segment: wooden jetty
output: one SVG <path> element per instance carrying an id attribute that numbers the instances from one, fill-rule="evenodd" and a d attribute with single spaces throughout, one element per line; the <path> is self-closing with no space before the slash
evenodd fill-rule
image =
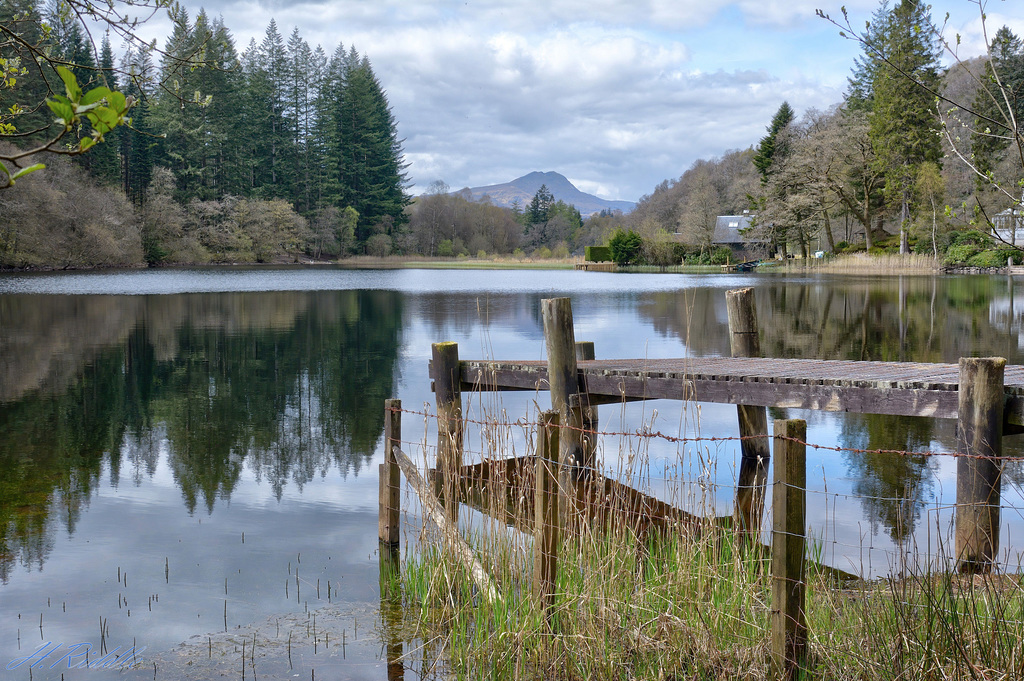
<path id="1" fill-rule="evenodd" d="M 954 419 L 958 417 L 959 369 L 958 364 L 730 357 L 693 357 L 673 359 L 577 360 L 579 384 L 592 405 L 654 399 L 666 399 L 858 413 L 869 413 Z M 544 361 L 464 360 L 460 362 L 461 387 L 463 391 L 548 390 L 548 367 Z M 1024 431 L 1024 366 L 1005 366 L 1004 435 Z"/>
<path id="2" fill-rule="evenodd" d="M 1002 358 L 962 358 L 958 364 L 941 364 L 762 358 L 752 289 L 726 292 L 732 357 L 597 360 L 592 343 L 576 343 L 569 298 L 541 301 L 548 361 L 460 360 L 455 343 L 434 343 L 430 372 L 437 403 L 438 425 L 437 463 L 432 482 L 425 482 L 401 447 L 400 401 L 388 400 L 384 460 L 381 470 L 379 539 L 389 548 L 398 545 L 399 468 L 413 485 L 435 523 L 488 598 L 502 598 L 458 532 L 457 505 L 463 502 L 534 536 L 533 592 L 549 609 L 554 602 L 557 554 L 561 533 L 595 521 L 633 529 L 641 539 L 652 529 L 685 528 L 701 531 L 707 521 L 599 474 L 595 461 L 598 405 L 655 398 L 736 404 L 742 443 L 733 528 L 756 541 L 760 533 L 769 461 L 774 456 L 772 552 L 772 666 L 780 677 L 792 678 L 803 664 L 807 635 L 804 617 L 806 424 L 800 420 L 774 421 L 774 437 L 769 436 L 766 407 L 958 419 L 955 555 L 959 572 L 990 572 L 998 554 L 1003 435 L 1024 433 L 1024 366 L 1008 366 Z M 553 409 L 543 414 L 534 455 L 464 465 L 462 391 L 549 391 Z"/>
<path id="3" fill-rule="evenodd" d="M 574 270 L 602 272 L 616 272 L 618 268 L 616 262 L 600 261 L 595 262 L 591 261 L 581 261 L 574 264 Z"/>
<path id="4" fill-rule="evenodd" d="M 593 447 L 586 448 L 580 437 L 586 415 L 588 428 L 596 425 L 596 406 L 635 400 L 666 399 L 737 404 L 743 442 L 735 518 L 740 530 L 755 531 L 760 525 L 769 456 L 766 407 L 958 419 L 958 472 L 955 552 L 961 572 L 989 571 L 998 552 L 1003 435 L 1024 433 L 1024 366 L 1007 366 L 1002 358 L 964 358 L 957 364 L 760 358 L 752 289 L 727 293 L 733 356 L 665 359 L 584 359 L 575 343 L 569 299 L 542 300 L 548 361 L 459 360 L 457 350 L 448 353 L 445 364 L 431 363 L 430 376 L 445 389 L 437 392 L 439 413 L 450 413 L 449 400 L 463 391 L 527 390 L 551 392 L 553 409 L 558 412 L 565 427 L 558 458 L 563 478 L 579 470 L 593 468 Z M 453 478 L 461 475 L 462 461 L 445 465 Z M 449 453 L 451 438 L 439 442 L 439 448 Z"/>

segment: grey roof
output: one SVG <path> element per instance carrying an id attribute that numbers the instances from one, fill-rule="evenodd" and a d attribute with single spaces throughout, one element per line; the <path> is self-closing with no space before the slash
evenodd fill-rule
<path id="1" fill-rule="evenodd" d="M 740 244 L 749 241 L 743 237 L 740 230 L 745 230 L 751 227 L 751 215 L 736 215 L 718 216 L 716 222 L 715 230 L 713 238 L 713 243 L 718 244 Z"/>

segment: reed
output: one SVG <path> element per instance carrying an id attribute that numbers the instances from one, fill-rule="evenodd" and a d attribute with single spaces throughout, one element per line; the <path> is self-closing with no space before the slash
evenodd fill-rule
<path id="1" fill-rule="evenodd" d="M 531 594 L 532 535 L 513 529 L 532 523 L 530 504 L 507 498 L 507 481 L 492 479 L 486 490 L 491 502 L 509 510 L 508 524 L 462 505 L 459 524 L 502 595 L 492 602 L 480 597 L 469 575 L 427 525 L 405 556 L 398 573 L 387 575 L 384 587 L 405 606 L 404 634 L 443 659 L 443 674 L 462 679 L 736 679 L 769 680 L 771 568 L 766 549 L 736 536 L 721 519 L 707 512 L 694 523 L 678 523 L 667 528 L 648 528 L 616 522 L 614 511 L 577 522 L 561 538 L 553 611 L 548 612 Z M 810 639 L 805 679 L 961 679 L 1024 678 L 1024 589 L 1018 575 L 961 576 L 914 565 L 902 565 L 900 578 L 841 584 L 829 569 L 815 569 L 822 555 L 821 542 L 809 541 L 806 614 Z M 618 453 L 621 480 L 642 482 L 651 465 L 643 438 L 638 442 L 623 440 Z M 711 509 L 709 486 L 687 478 L 683 465 L 671 468 L 678 489 L 696 490 L 682 503 L 692 509 Z M 506 423 L 478 437 L 485 456 L 516 449 Z M 940 550 L 936 565 L 951 565 Z M 703 452 L 693 451 L 694 458 L 707 460 Z M 525 442 L 534 442 L 536 434 L 526 433 Z"/>
<path id="2" fill-rule="evenodd" d="M 932 274 L 941 271 L 941 265 L 933 256 L 924 254 L 894 254 L 884 253 L 880 254 L 852 253 L 825 259 L 811 259 L 791 260 L 785 261 L 784 270 L 790 272 L 802 272 L 809 271 L 833 274 Z"/>

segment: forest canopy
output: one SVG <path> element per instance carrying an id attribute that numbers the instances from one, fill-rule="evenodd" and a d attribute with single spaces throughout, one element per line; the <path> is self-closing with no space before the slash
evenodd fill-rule
<path id="1" fill-rule="evenodd" d="M 295 29 L 285 39 L 272 19 L 261 41 L 253 41 L 239 54 L 228 27 L 202 10 L 193 18 L 178 4 L 169 9 L 174 28 L 161 49 L 129 40 L 116 60 L 108 31 L 98 47 L 90 42 L 85 25 L 63 0 L 43 6 L 35 0 L 14 0 L 0 8 L 0 68 L 5 69 L 0 89 L 0 141 L 8 141 L 0 155 L 14 156 L 26 149 L 41 152 L 19 161 L 22 166 L 54 163 L 52 155 L 78 151 L 80 139 L 94 140 L 88 120 L 55 132 L 50 102 L 59 101 L 65 89 L 60 70 L 66 65 L 83 91 L 100 88 L 109 100 L 123 94 L 125 122 L 72 160 L 90 179 L 75 178 L 76 185 L 85 181 L 97 197 L 112 197 L 116 188 L 134 206 L 128 213 L 150 263 L 160 262 L 175 254 L 201 260 L 261 260 L 317 250 L 320 256 L 362 252 L 370 241 L 390 241 L 406 220 L 407 184 L 401 142 L 387 96 L 367 56 L 340 43 L 329 55 L 321 46 L 311 47 Z M 74 230 L 39 213 L 23 227 L 5 218 L 0 239 L 0 267 L 60 263 L 65 254 L 25 251 L 26 240 L 11 231 Z M 46 172 L 31 173 L 0 193 L 0 207 L 6 215 L 38 199 Z M 267 222 L 274 233 L 269 250 L 261 245 Z M 104 225 L 112 204 L 94 215 L 96 225 Z M 98 265 L 105 260 L 77 259 L 75 265 Z M 47 145 L 58 134 L 65 134 L 59 145 Z M 244 219 L 238 211 L 251 208 Z"/>

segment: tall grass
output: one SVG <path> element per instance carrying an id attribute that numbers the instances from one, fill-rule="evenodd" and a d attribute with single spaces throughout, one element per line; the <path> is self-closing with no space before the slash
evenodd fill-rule
<path id="1" fill-rule="evenodd" d="M 785 271 L 811 271 L 836 274 L 933 274 L 941 269 L 940 263 L 931 255 L 919 254 L 879 254 L 853 253 L 839 255 L 833 258 L 790 260 L 785 261 Z"/>
<path id="2" fill-rule="evenodd" d="M 483 493 L 515 516 L 508 524 L 463 507 L 460 524 L 503 596 L 493 603 L 481 598 L 466 570 L 427 527 L 393 580 L 418 638 L 443 659 L 441 675 L 464 679 L 553 679 L 569 681 L 599 679 L 770 679 L 769 653 L 772 575 L 766 547 L 744 543 L 712 515 L 656 530 L 612 521 L 574 520 L 572 531 L 562 532 L 554 607 L 547 613 L 531 592 L 532 537 L 510 527 L 530 524 L 532 507 L 516 480 L 492 478 Z M 835 573 L 811 563 L 807 571 L 808 660 L 802 679 L 1024 679 L 1024 589 L 1017 575 L 966 576 L 905 565 L 902 578 L 838 584 Z M 645 446 L 628 443 L 618 459 L 626 465 L 621 478 L 629 481 L 649 470 Z M 689 508 L 714 508 L 706 499 L 685 499 Z M 810 541 L 808 552 L 817 559 L 822 552 Z M 508 436 L 483 437 L 481 443 L 502 441 Z M 528 490 L 531 472 L 522 473 Z"/>

